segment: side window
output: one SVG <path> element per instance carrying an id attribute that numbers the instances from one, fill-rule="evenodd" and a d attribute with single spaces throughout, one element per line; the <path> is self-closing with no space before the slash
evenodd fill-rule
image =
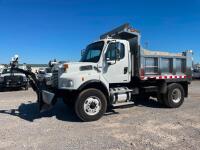
<path id="1" fill-rule="evenodd" d="M 118 47 L 119 51 L 120 59 L 123 59 L 125 55 L 125 49 L 124 44 L 117 42 L 115 43 L 110 43 L 107 49 L 106 55 L 106 59 L 113 60 L 115 60 L 116 56 L 116 47 Z"/>

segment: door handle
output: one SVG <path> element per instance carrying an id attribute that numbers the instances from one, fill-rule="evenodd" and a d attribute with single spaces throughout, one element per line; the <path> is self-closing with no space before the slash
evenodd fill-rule
<path id="1" fill-rule="evenodd" d="M 128 67 L 124 67 L 124 74 L 127 74 L 128 70 Z"/>

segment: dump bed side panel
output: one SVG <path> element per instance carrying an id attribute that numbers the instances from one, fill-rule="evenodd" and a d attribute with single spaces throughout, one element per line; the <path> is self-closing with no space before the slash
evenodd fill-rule
<path id="1" fill-rule="evenodd" d="M 187 80 L 185 79 L 190 79 L 192 74 L 191 70 L 192 64 L 192 60 L 190 54 L 186 52 L 180 53 L 175 53 L 177 54 L 172 53 L 156 51 L 151 51 L 141 48 L 140 51 L 141 52 L 140 59 L 141 63 L 140 70 L 140 79 L 144 80 L 153 79 L 182 79 Z"/>

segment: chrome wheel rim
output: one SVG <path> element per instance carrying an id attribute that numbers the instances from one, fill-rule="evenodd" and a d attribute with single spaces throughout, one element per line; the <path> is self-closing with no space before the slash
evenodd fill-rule
<path id="1" fill-rule="evenodd" d="M 92 97 L 89 97 L 85 100 L 84 105 L 84 111 L 87 115 L 92 116 L 96 115 L 97 114 L 98 114 L 101 109 L 101 102 L 99 98 L 95 96 L 90 96 Z"/>
<path id="2" fill-rule="evenodd" d="M 181 100 L 182 95 L 180 89 L 177 88 L 172 91 L 172 95 L 171 98 L 172 96 L 172 101 L 175 103 L 179 103 Z"/>

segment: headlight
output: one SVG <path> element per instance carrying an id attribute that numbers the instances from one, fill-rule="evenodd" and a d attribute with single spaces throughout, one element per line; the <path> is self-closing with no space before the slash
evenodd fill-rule
<path id="1" fill-rule="evenodd" d="M 62 87 L 73 87 L 74 86 L 74 82 L 71 80 L 64 80 L 62 84 Z"/>
<path id="2" fill-rule="evenodd" d="M 3 82 L 4 81 L 4 77 L 0 77 L 0 82 Z"/>

